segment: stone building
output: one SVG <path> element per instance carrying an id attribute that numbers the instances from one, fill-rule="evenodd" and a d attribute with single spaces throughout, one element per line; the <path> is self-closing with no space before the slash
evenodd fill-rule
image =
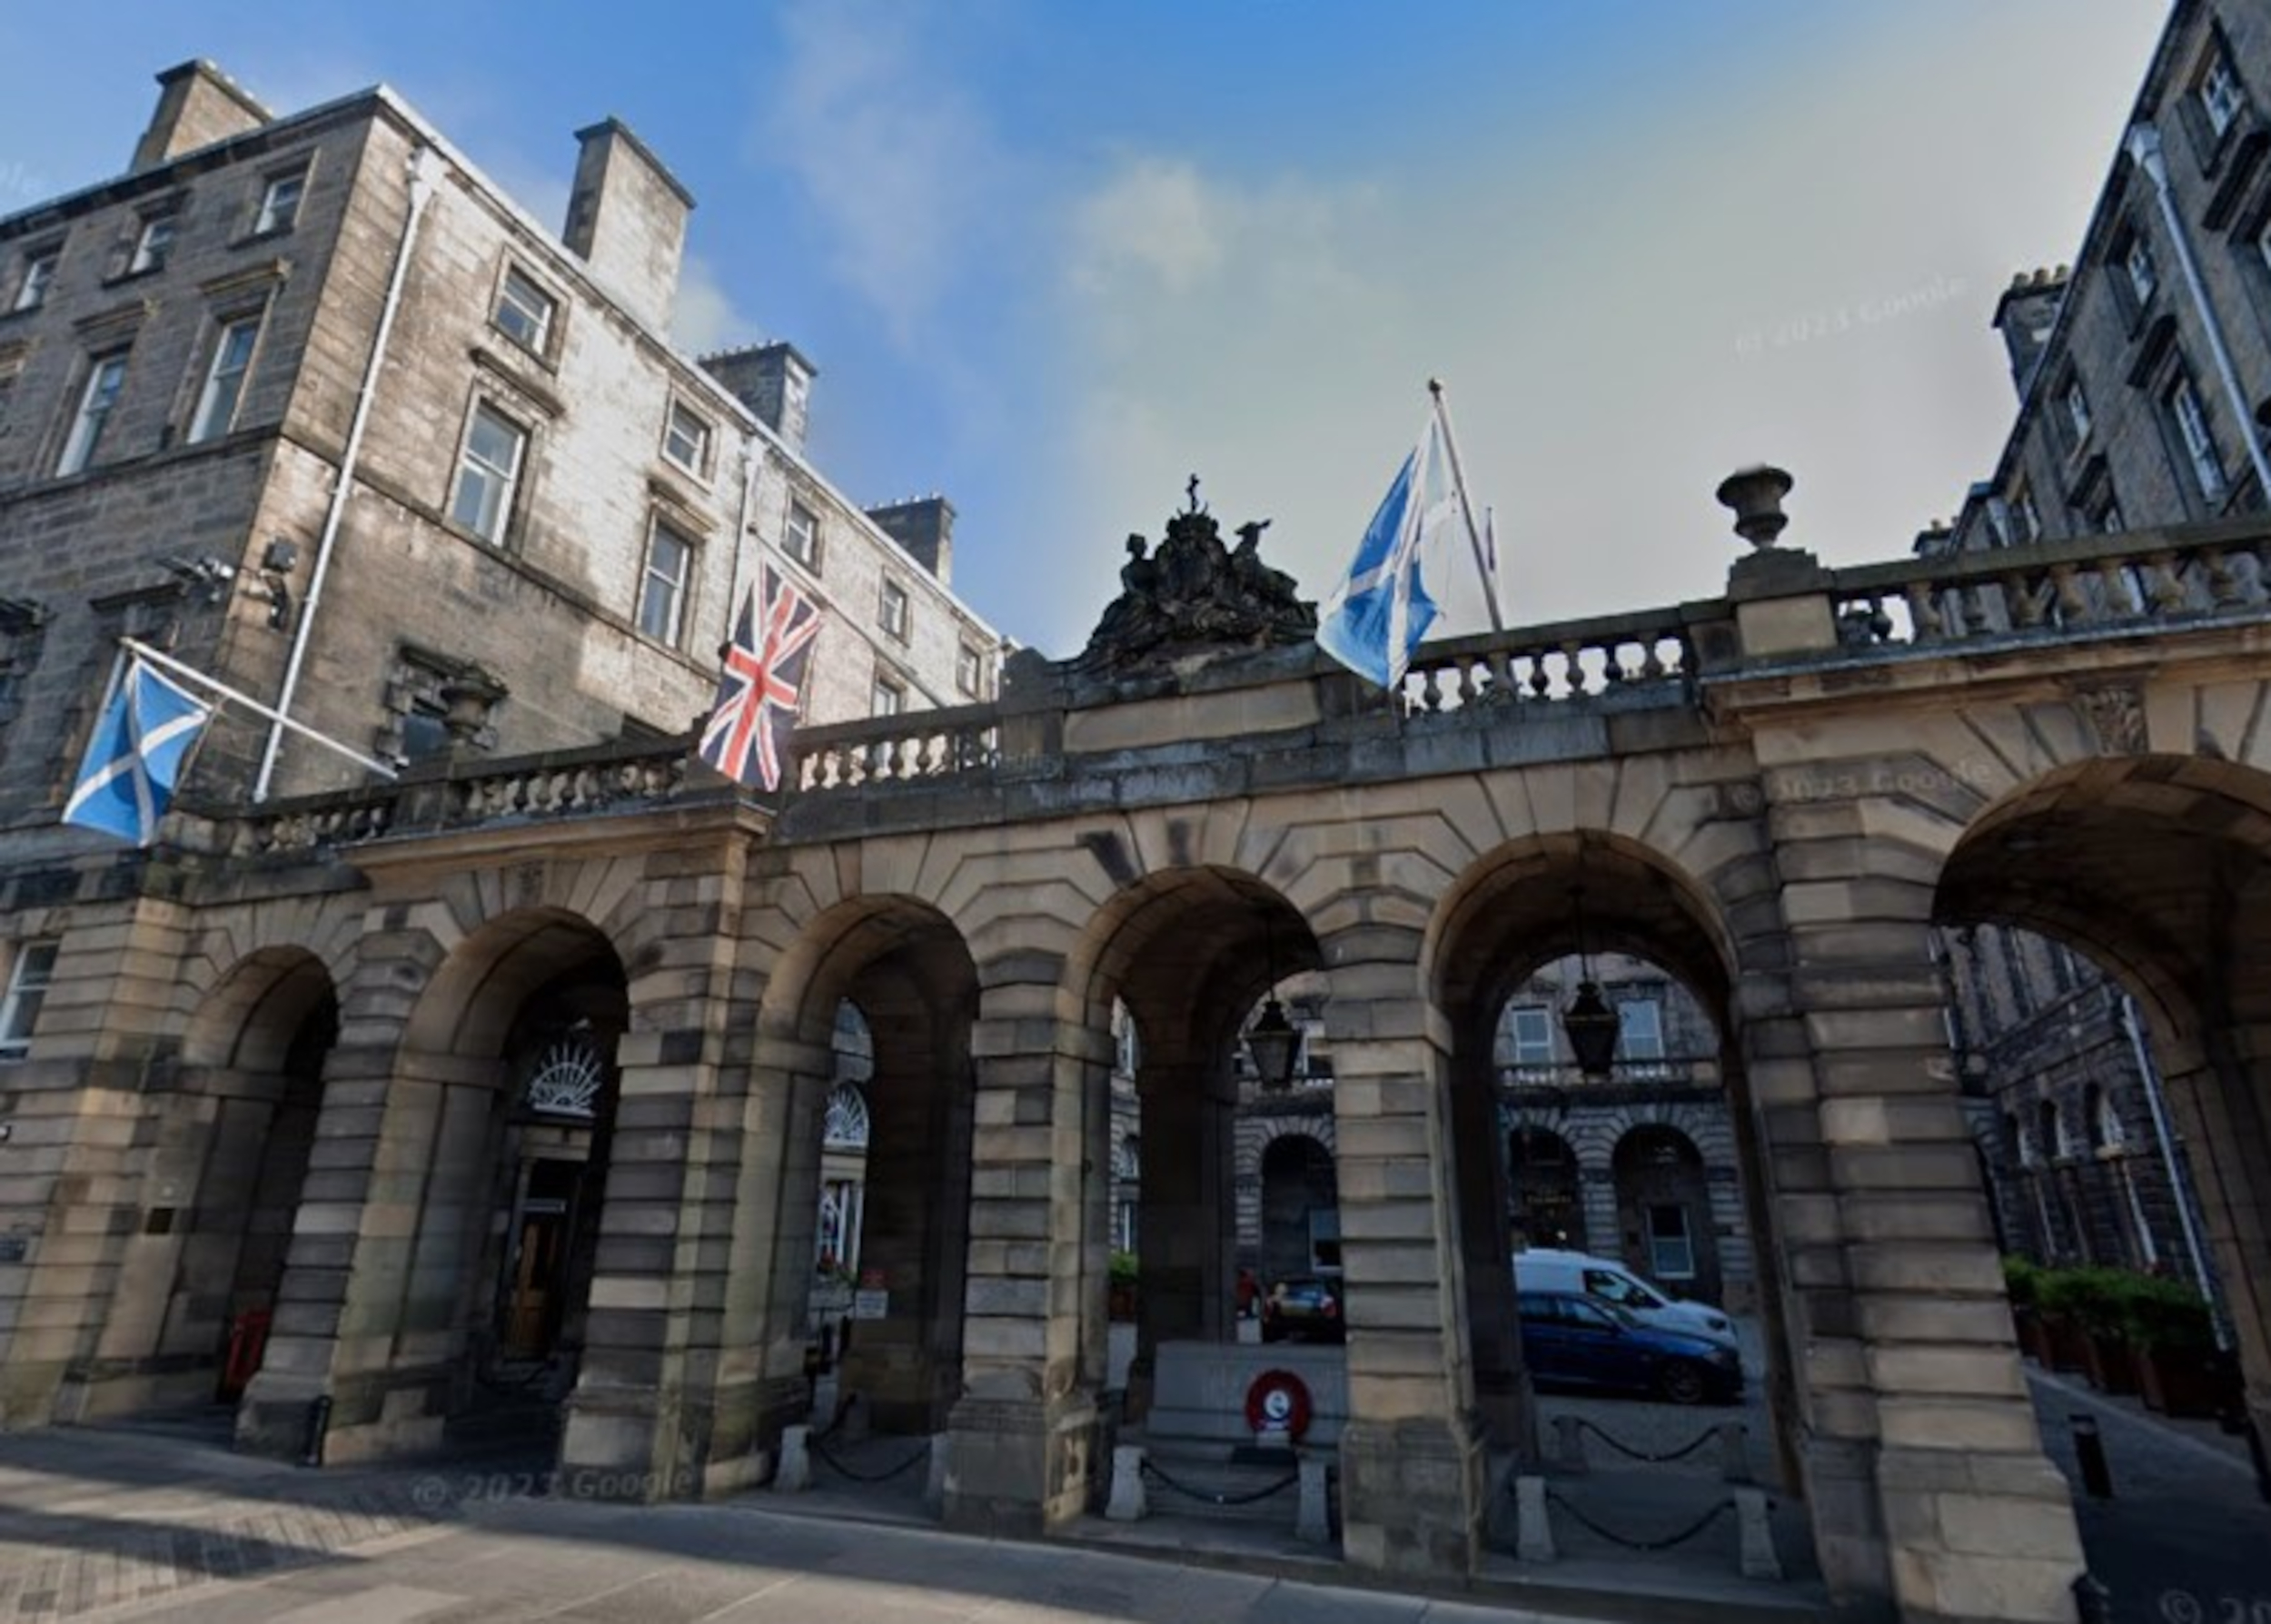
<path id="1" fill-rule="evenodd" d="M 69 988 L 144 950 L 73 926 L 92 894 L 160 914 L 182 875 L 165 861 L 113 863 L 114 843 L 56 822 L 95 713 L 130 635 L 370 756 L 399 762 L 417 820 L 606 803 L 652 787 L 622 762 L 687 730 L 715 694 L 719 652 L 760 559 L 800 585 L 826 615 L 800 699 L 813 723 L 987 700 L 997 686 L 1002 640 L 950 591 L 953 508 L 935 496 L 861 511 L 804 454 L 813 367 L 784 342 L 689 360 L 668 338 L 691 197 L 626 126 L 608 119 L 580 132 L 567 220 L 558 233 L 533 219 L 392 91 L 378 87 L 280 118 L 202 61 L 172 69 L 124 174 L 0 219 L 0 1114 L 17 1119 L 0 1192 L 0 1425 L 211 1396 L 232 1342 L 287 1317 L 277 1300 L 293 1206 L 322 1154 L 312 1143 L 319 1058 L 362 1018 L 302 959 L 256 956 L 237 994 L 283 1024 L 258 1056 L 181 1036 L 120 1048 Z M 624 992 L 569 965 L 497 1046 L 511 1085 L 477 1111 L 500 1147 L 493 1212 L 472 1251 L 496 1306 L 484 1323 L 483 1373 L 549 1362 L 582 1335 L 566 1304 L 590 1268 L 596 1196 L 585 1171 L 604 1161 Z M 281 813 L 364 781 L 365 770 L 231 705 L 207 730 L 177 806 L 187 819 L 260 804 Z M 74 1212 L 128 1177 L 148 1181 L 132 1245 L 69 1233 Z M 25 1257 L 94 1272 L 107 1325 L 42 1302 Z M 113 1145 L 67 1103 L 117 1087 L 153 1107 L 141 1138 Z M 462 773 L 503 757 L 537 766 L 491 785 L 496 806 L 467 805 Z"/>
<path id="2" fill-rule="evenodd" d="M 2271 419 L 2271 16 L 2256 5 L 2180 0 L 2161 36 L 2071 264 L 2019 273 L 1996 304 L 1992 324 L 2005 342 L 2019 407 L 1991 476 L 1971 488 L 1956 519 L 1919 537 L 1919 554 L 1941 556 L 2190 522 L 2227 520 L 2264 510 L 2271 479 L 2265 441 Z M 2008 1243 L 2044 1261 L 2107 1263 L 2207 1278 L 2180 1205 L 2184 1149 L 2169 1131 L 2135 1011 L 2100 967 L 2065 944 L 1989 926 L 1941 943 L 1978 1107 L 1975 1117 Z M 2054 627 L 2083 603 L 2140 617 L 2164 585 L 2136 568 L 2108 572 L 2077 567 L 2057 572 L 2026 615 Z M 1948 600 L 1942 616 L 1979 616 L 1980 603 Z"/>

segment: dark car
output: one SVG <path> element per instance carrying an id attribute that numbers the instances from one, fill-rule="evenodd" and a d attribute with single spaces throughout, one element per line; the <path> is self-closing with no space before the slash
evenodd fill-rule
<path id="1" fill-rule="evenodd" d="M 1339 1282 L 1319 1277 L 1298 1277 L 1274 1282 L 1263 1300 L 1261 1334 L 1264 1342 L 1291 1339 L 1338 1342 L 1345 1339 Z"/>
<path id="2" fill-rule="evenodd" d="M 1648 1325 L 1625 1311 L 1585 1295 L 1522 1292 L 1518 1300 L 1524 1358 L 1537 1385 L 1646 1394 L 1682 1404 L 1736 1401 L 1741 1393 L 1743 1377 L 1735 1350 L 1704 1339 Z"/>

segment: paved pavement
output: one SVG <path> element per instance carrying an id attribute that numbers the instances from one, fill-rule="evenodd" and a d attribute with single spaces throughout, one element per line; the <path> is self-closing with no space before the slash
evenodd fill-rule
<path id="1" fill-rule="evenodd" d="M 2211 1423 L 2172 1422 L 2146 1410 L 2137 1400 L 2101 1395 L 2077 1379 L 2041 1371 L 2030 1364 L 2027 1371 L 2048 1451 L 2074 1486 L 2077 1512 L 2092 1575 L 2109 1590 L 2112 1624 L 2254 1624 L 2271 1619 L 2271 1505 L 2259 1497 L 2245 1441 L 2223 1433 Z M 2097 1420 L 2110 1471 L 2115 1497 L 2097 1500 L 2084 1494 L 2070 1419 L 2078 1413 Z"/>

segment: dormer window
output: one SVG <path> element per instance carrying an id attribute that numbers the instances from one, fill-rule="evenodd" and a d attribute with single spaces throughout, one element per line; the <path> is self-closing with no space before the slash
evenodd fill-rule
<path id="1" fill-rule="evenodd" d="M 175 238 L 177 224 L 176 217 L 171 213 L 146 218 L 142 223 L 127 268 L 128 275 L 154 272 L 164 268 Z"/>

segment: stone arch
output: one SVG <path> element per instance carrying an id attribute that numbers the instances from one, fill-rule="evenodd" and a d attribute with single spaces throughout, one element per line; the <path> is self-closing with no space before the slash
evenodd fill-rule
<path id="1" fill-rule="evenodd" d="M 2205 756 L 2144 754 L 2068 762 L 2011 789 L 1972 819 L 1945 857 L 1933 902 L 1940 924 L 2016 926 L 2054 938 L 2097 963 L 2129 994 L 2146 1026 L 2192 1174 L 2246 1379 L 2248 1407 L 2259 1431 L 2271 1430 L 2271 1065 L 2259 1057 L 2271 1053 L 2271 772 Z M 2057 1178 L 2062 1136 L 2070 1147 L 2088 1143 L 2090 1124 L 2059 1115 L 2056 1122 L 2027 1121 L 2045 1177 Z M 2048 1202 L 2045 1224 L 2070 1223 L 2068 1201 Z"/>
<path id="2" fill-rule="evenodd" d="M 296 1212 L 314 1143 L 325 1060 L 338 1035 L 340 1005 L 323 961 L 303 947 L 279 946 L 252 950 L 213 979 L 190 1015 L 177 1057 L 154 1072 L 144 1100 L 150 1117 L 136 1160 L 143 1210 L 136 1233 L 122 1237 L 113 1291 L 114 1303 L 100 1361 L 84 1372 L 90 1416 L 235 1399 L 259 1367 L 275 1311 Z"/>
<path id="3" fill-rule="evenodd" d="M 979 975 L 961 929 L 935 905 L 901 894 L 848 896 L 807 915 L 773 961 L 759 1005 L 743 1141 L 759 1160 L 743 1170 L 729 1284 L 726 1346 L 754 1348 L 762 1370 L 759 1435 L 775 1432 L 800 1399 L 810 1284 L 816 1262 L 827 1104 L 838 1084 L 834 1041 L 841 1008 L 848 1004 L 868 1030 L 869 1068 L 861 1084 L 869 1122 L 861 1190 L 859 1251 L 862 1279 L 885 1296 L 882 1317 L 859 1321 L 839 1371 L 839 1392 L 859 1395 L 878 1429 L 915 1434 L 939 1431 L 961 1391 L 974 1101 L 972 1033 L 979 1001 Z"/>
<path id="4" fill-rule="evenodd" d="M 1693 1139 L 1676 1126 L 1659 1121 L 1633 1124 L 1620 1138 L 1612 1157 L 1617 1183 L 1620 1248 L 1628 1266 L 1678 1293 L 1718 1304 L 1723 1300 L 1722 1279 L 1704 1159 Z"/>
<path id="5" fill-rule="evenodd" d="M 1159 1344 L 1172 1341 L 1228 1341 L 1237 1307 L 1237 1236 L 1235 1176 L 1239 1034 L 1253 1007 L 1277 984 L 1320 966 L 1323 954 L 1305 919 L 1280 892 L 1251 873 L 1224 865 L 1164 867 L 1128 880 L 1092 913 L 1066 956 L 1058 1001 L 1077 1074 L 1086 1161 L 1101 1166 L 1108 1155 L 1112 1008 L 1121 1003 L 1141 1035 L 1135 1081 L 1141 1142 L 1178 1147 L 1174 1156 L 1154 1155 L 1138 1185 L 1139 1321 L 1127 1401 L 1133 1413 L 1143 1412 Z M 1102 1277 L 1082 1293 L 1080 1344 L 1083 1374 L 1100 1382 L 1106 1368 L 1107 1292 Z M 1104 1240 L 1108 1213 L 1094 1202 L 1082 1221 L 1090 1243 Z"/>
<path id="6" fill-rule="evenodd" d="M 1306 1133 L 1284 1133 L 1270 1139 L 1260 1159 L 1261 1199 L 1261 1280 L 1264 1283 L 1294 1276 L 1340 1272 L 1337 1223 L 1324 1234 L 1314 1220 L 1327 1210 L 1338 1217 L 1338 1187 L 1333 1152 L 1317 1138 Z M 1320 1244 L 1329 1245 L 1329 1251 L 1320 1253 Z"/>

